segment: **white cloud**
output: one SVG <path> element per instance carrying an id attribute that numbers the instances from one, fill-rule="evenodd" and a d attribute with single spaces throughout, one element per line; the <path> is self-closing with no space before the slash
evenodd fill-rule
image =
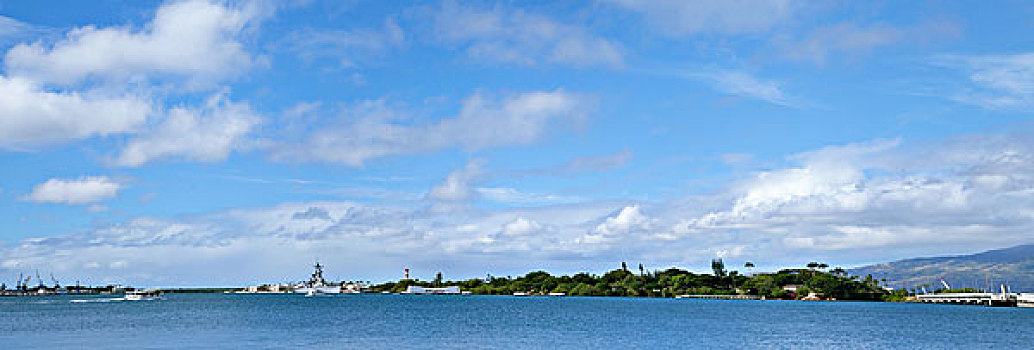
<path id="1" fill-rule="evenodd" d="M 989 109 L 1027 109 L 1034 105 L 1034 53 L 1023 53 L 1011 55 L 976 55 L 972 56 L 950 55 L 941 56 L 934 59 L 934 64 L 943 67 L 957 70 L 966 75 L 967 83 L 966 88 L 954 93 L 953 99 L 960 102 L 977 105 Z"/>
<path id="2" fill-rule="evenodd" d="M 347 124 L 319 128 L 301 142 L 280 143 L 272 151 L 273 159 L 285 161 L 320 161 L 340 163 L 353 166 L 362 166 L 367 160 L 386 156 L 429 152 L 450 148 L 460 148 L 470 152 L 496 147 L 528 144 L 542 137 L 552 130 L 581 122 L 592 105 L 590 98 L 560 90 L 553 91 L 530 92 L 509 96 L 496 101 L 477 93 L 463 101 L 459 114 L 427 124 L 405 124 L 403 114 L 388 107 L 384 101 L 371 101 L 359 104 L 345 112 L 341 120 L 349 120 Z"/>
<path id="3" fill-rule="evenodd" d="M 607 217 L 604 221 L 595 227 L 592 232 L 601 235 L 613 235 L 621 233 L 626 233 L 633 230 L 644 230 L 649 229 L 652 219 L 642 213 L 639 204 L 622 208 L 620 212 L 611 217 Z"/>
<path id="4" fill-rule="evenodd" d="M 790 59 L 811 61 L 822 65 L 830 55 L 836 52 L 863 53 L 871 50 L 876 47 L 889 45 L 902 39 L 906 32 L 900 28 L 882 24 L 876 24 L 865 26 L 849 23 L 840 23 L 833 25 L 816 29 L 800 40 L 783 43 L 783 54 Z"/>
<path id="5" fill-rule="evenodd" d="M 349 31 L 331 30 L 317 30 L 311 29 L 294 32 L 286 37 L 284 44 L 286 48 L 305 60 L 312 61 L 323 59 L 331 59 L 336 60 L 338 65 L 348 68 L 356 67 L 361 63 L 382 56 L 406 43 L 406 35 L 393 18 L 388 17 L 385 21 L 382 29 L 361 29 Z"/>
<path id="6" fill-rule="evenodd" d="M 843 55 L 849 58 L 855 58 L 868 53 L 877 48 L 896 44 L 907 43 L 917 44 L 939 37 L 959 35 L 959 29 L 952 24 L 944 22 L 927 23 L 911 26 L 895 26 L 884 23 L 868 23 L 864 24 L 849 22 L 843 22 L 813 29 L 801 38 L 792 39 L 785 35 L 775 37 L 775 42 L 784 57 L 792 60 L 807 61 L 822 65 L 833 55 Z"/>
<path id="7" fill-rule="evenodd" d="M 664 34 L 671 36 L 681 36 L 704 33 L 725 34 L 748 34 L 765 32 L 791 19 L 800 4 L 787 0 L 741 0 L 707 1 L 656 0 L 652 1 L 640 0 L 611 0 L 611 2 L 642 15 L 648 24 Z"/>
<path id="8" fill-rule="evenodd" d="M 483 173 L 482 168 L 483 161 L 479 160 L 472 160 L 462 169 L 457 170 L 449 174 L 446 178 L 443 183 L 431 189 L 427 196 L 430 199 L 442 201 L 469 201 L 475 199 L 478 193 L 471 187 L 471 183 L 477 180 Z"/>
<path id="9" fill-rule="evenodd" d="M 45 28 L 33 25 L 8 17 L 0 15 L 0 47 L 4 47 L 10 44 L 31 38 L 31 37 L 47 33 L 49 30 Z"/>
<path id="10" fill-rule="evenodd" d="M 129 132 L 133 131 L 144 123 L 151 108 L 148 101 L 132 97 L 109 97 L 98 94 L 91 94 L 51 92 L 41 89 L 30 81 L 19 78 L 5 78 L 0 75 L 0 139 L 0 148 L 19 148 L 58 143 L 71 140 Z"/>
<path id="11" fill-rule="evenodd" d="M 105 176 L 89 176 L 76 179 L 50 179 L 34 187 L 31 193 L 23 197 L 22 199 L 40 203 L 60 203 L 77 205 L 95 203 L 107 199 L 115 197 L 124 185 Z"/>
<path id="12" fill-rule="evenodd" d="M 151 22 L 138 31 L 130 27 L 97 28 L 89 26 L 70 31 L 65 39 L 50 46 L 40 42 L 19 45 L 8 51 L 4 60 L 7 73 L 11 76 L 28 78 L 36 81 L 61 85 L 70 85 L 93 80 L 118 83 L 144 81 L 157 77 L 185 79 L 186 87 L 206 86 L 222 78 L 233 76 L 255 65 L 256 61 L 237 39 L 247 27 L 263 15 L 263 9 L 256 3 L 238 7 L 231 7 L 212 1 L 190 0 L 171 2 L 160 6 Z"/>
<path id="13" fill-rule="evenodd" d="M 579 200 L 577 197 L 552 194 L 541 193 L 523 192 L 513 188 L 501 187 L 484 187 L 476 189 L 481 198 L 493 201 L 512 204 L 526 204 L 556 202 L 571 202 Z"/>
<path id="14" fill-rule="evenodd" d="M 1029 242 L 1034 212 L 1034 144 L 1025 131 L 1012 135 L 973 136 L 917 145 L 891 140 L 828 147 L 791 156 L 787 166 L 759 172 L 710 193 L 670 201 L 637 203 L 596 201 L 532 207 L 446 211 L 429 210 L 421 201 L 399 206 L 335 202 L 286 203 L 271 207 L 245 208 L 167 220 L 142 218 L 72 234 L 25 240 L 12 247 L 0 247 L 0 268 L 12 271 L 37 267 L 68 273 L 118 278 L 127 283 L 253 283 L 302 274 L 317 255 L 343 277 L 396 278 L 398 266 L 418 266 L 462 277 L 526 272 L 546 265 L 556 272 L 605 269 L 620 255 L 653 266 L 679 265 L 706 271 L 708 260 L 715 256 L 759 262 L 765 266 L 790 266 L 816 260 L 844 266 L 921 255 L 974 251 Z M 442 183 L 440 197 L 461 200 L 477 195 L 470 188 L 482 170 L 462 169 Z M 117 260 L 127 264 L 117 272 L 105 267 Z M 171 272 L 156 277 L 145 273 L 157 269 Z"/>
<path id="15" fill-rule="evenodd" d="M 618 44 L 593 34 L 586 28 L 574 25 L 561 23 L 540 15 L 528 13 L 521 10 L 511 10 L 499 5 L 490 10 L 464 6 L 448 0 L 433 14 L 434 33 L 440 41 L 464 48 L 469 57 L 478 60 L 526 65 L 549 63 L 569 65 L 578 67 L 589 66 L 623 66 L 622 50 Z"/>
<path id="16" fill-rule="evenodd" d="M 703 80 L 709 83 L 717 90 L 727 94 L 752 98 L 778 105 L 790 107 L 798 107 L 799 103 L 788 97 L 783 90 L 781 83 L 771 80 L 761 80 L 743 71 L 729 70 L 717 70 L 713 71 L 694 74 L 690 74 L 691 77 Z"/>
<path id="17" fill-rule="evenodd" d="M 564 172 L 572 173 L 577 172 L 588 172 L 586 171 L 597 172 L 611 170 L 623 167 L 631 161 L 634 155 L 631 151 L 626 150 L 615 153 L 595 156 L 582 156 L 573 158 L 558 169 Z"/>
<path id="18" fill-rule="evenodd" d="M 260 120 L 245 103 L 228 101 L 221 93 L 209 98 L 201 108 L 175 107 L 170 110 L 164 120 L 152 129 L 130 140 L 115 160 L 115 164 L 122 166 L 139 166 L 160 158 L 181 157 L 188 160 L 207 162 L 220 161 L 226 159 L 231 151 L 243 147 L 244 138 Z"/>
<path id="19" fill-rule="evenodd" d="M 532 234 L 542 229 L 542 225 L 535 221 L 527 219 L 523 217 L 519 217 L 504 225 L 501 232 L 502 235 L 511 236 L 520 236 Z"/>

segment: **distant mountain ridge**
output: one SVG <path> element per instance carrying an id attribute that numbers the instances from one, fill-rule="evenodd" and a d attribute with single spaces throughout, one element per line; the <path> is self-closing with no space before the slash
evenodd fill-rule
<path id="1" fill-rule="evenodd" d="M 1008 248 L 991 250 L 980 253 L 968 255 L 917 258 L 865 266 L 848 270 L 852 275 L 863 276 L 870 274 L 877 279 L 886 278 L 885 286 L 896 288 L 913 288 L 925 284 L 928 290 L 943 288 L 940 282 L 942 278 L 954 288 L 972 287 L 971 288 L 985 289 L 989 284 L 993 289 L 1005 282 L 1013 291 L 1034 292 L 1034 244 L 1026 244 Z"/>

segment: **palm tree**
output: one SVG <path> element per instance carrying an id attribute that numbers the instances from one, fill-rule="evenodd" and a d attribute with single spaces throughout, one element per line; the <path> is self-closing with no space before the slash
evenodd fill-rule
<path id="1" fill-rule="evenodd" d="M 749 269 L 747 270 L 751 271 L 751 275 L 754 275 L 753 270 L 755 268 L 755 264 L 752 262 L 748 261 L 744 264 L 744 268 Z"/>
<path id="2" fill-rule="evenodd" d="M 641 277 L 644 276 L 644 267 L 641 262 L 638 266 L 638 267 L 640 271 L 640 275 Z"/>

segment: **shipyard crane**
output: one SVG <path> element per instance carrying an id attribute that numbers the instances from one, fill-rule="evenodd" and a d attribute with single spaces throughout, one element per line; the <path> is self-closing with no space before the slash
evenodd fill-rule
<path id="1" fill-rule="evenodd" d="M 944 289 L 952 289 L 950 285 L 942 278 L 940 280 L 941 284 L 946 288 Z"/>
<path id="2" fill-rule="evenodd" d="M 24 290 L 22 282 L 23 282 L 23 277 L 24 277 L 22 273 L 20 273 L 18 278 L 16 282 L 16 289 L 20 290 Z"/>
<path id="3" fill-rule="evenodd" d="M 54 284 L 54 288 L 56 289 L 60 289 L 61 287 L 58 281 L 54 276 L 52 272 L 50 275 L 50 277 Z"/>
<path id="4" fill-rule="evenodd" d="M 38 283 L 37 287 L 38 289 L 42 289 L 46 287 L 45 286 L 43 282 L 43 279 L 40 277 L 38 269 L 36 269 L 36 276 Z"/>

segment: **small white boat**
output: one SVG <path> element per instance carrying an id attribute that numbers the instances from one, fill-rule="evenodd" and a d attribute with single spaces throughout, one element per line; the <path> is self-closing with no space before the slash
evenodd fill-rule
<path id="1" fill-rule="evenodd" d="M 521 297 L 525 296 L 529 296 L 529 293 L 523 292 L 517 292 L 513 293 L 513 296 Z"/>
<path id="2" fill-rule="evenodd" d="M 124 300 L 129 301 L 139 301 L 154 300 L 158 300 L 162 298 L 162 294 L 160 290 L 154 289 L 148 289 L 146 290 L 139 290 L 129 291 L 125 293 Z"/>

